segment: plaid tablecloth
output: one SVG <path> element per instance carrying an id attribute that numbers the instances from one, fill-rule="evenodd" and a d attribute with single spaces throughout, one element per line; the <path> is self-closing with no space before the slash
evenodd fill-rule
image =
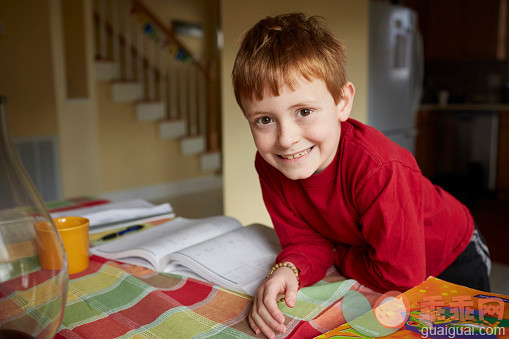
<path id="1" fill-rule="evenodd" d="M 197 280 L 173 275 L 156 273 L 148 269 L 106 260 L 97 256 L 92 256 L 90 266 L 86 271 L 70 277 L 67 303 L 62 323 L 55 338 L 108 338 L 112 337 L 131 338 L 193 338 L 217 337 L 224 338 L 247 338 L 256 337 L 246 321 L 252 304 L 252 297 L 225 290 L 216 286 Z M 291 309 L 280 302 L 280 307 L 285 314 L 288 331 L 286 335 L 280 334 L 276 337 L 310 338 L 330 330 L 346 322 L 341 311 L 342 296 L 349 290 L 357 290 L 369 298 L 375 298 L 380 295 L 352 280 L 343 280 L 339 274 L 332 273 L 316 285 L 299 290 L 296 308 Z"/>

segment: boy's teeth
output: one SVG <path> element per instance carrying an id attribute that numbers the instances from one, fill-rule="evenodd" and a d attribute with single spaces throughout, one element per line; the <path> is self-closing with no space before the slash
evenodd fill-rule
<path id="1" fill-rule="evenodd" d="M 286 159 L 293 159 L 298 158 L 310 152 L 311 148 L 309 148 L 305 150 L 295 154 L 291 155 L 282 155 L 280 156 Z"/>

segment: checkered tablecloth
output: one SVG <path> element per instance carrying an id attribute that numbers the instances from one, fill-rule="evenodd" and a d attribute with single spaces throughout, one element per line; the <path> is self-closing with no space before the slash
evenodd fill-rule
<path id="1" fill-rule="evenodd" d="M 112 337 L 191 338 L 219 337 L 246 338 L 255 337 L 246 320 L 252 304 L 252 297 L 232 292 L 198 280 L 165 274 L 156 273 L 148 269 L 106 260 L 97 256 L 92 256 L 90 266 L 85 272 L 72 276 L 69 283 L 67 303 L 62 323 L 55 338 L 108 338 Z M 378 294 L 362 286 L 353 280 L 344 280 L 336 273 L 332 273 L 316 285 L 299 290 L 297 306 L 291 310 L 282 302 L 280 306 L 286 317 L 287 334 L 279 337 L 309 338 L 328 331 L 345 322 L 340 306 L 343 295 L 349 290 L 356 290 L 367 296 L 377 296 Z"/>

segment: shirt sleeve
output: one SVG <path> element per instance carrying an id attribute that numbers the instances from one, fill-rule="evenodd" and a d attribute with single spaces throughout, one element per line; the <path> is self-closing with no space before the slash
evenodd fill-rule
<path id="1" fill-rule="evenodd" d="M 308 286 L 313 284 L 320 280 L 326 275 L 327 269 L 333 265 L 334 261 L 334 247 L 332 243 L 319 234 L 308 224 L 295 215 L 284 197 L 280 182 L 267 169 L 268 164 L 262 164 L 263 160 L 258 155 L 255 165 L 258 172 L 265 205 L 271 217 L 277 235 L 281 244 L 282 249 L 281 253 L 277 256 L 276 262 L 281 262 L 288 261 L 294 264 L 299 270 L 299 275 L 300 287 Z"/>
<path id="2" fill-rule="evenodd" d="M 393 290 L 404 291 L 421 283 L 426 277 L 426 259 L 423 214 L 422 174 L 416 170 L 405 166 L 395 161 L 384 164 L 368 178 L 356 192 L 356 204 L 361 216 L 360 221 L 362 232 L 368 244 L 364 246 L 351 246 L 338 248 L 336 252 L 336 263 L 345 276 L 352 278 L 373 289 L 382 292 Z"/>

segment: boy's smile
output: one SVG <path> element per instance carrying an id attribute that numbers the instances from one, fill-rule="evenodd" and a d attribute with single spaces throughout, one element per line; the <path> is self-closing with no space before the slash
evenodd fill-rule
<path id="1" fill-rule="evenodd" d="M 316 173 L 323 171 L 333 160 L 337 151 L 340 137 L 340 122 L 348 120 L 355 90 L 351 83 L 345 84 L 343 98 L 336 104 L 324 81 L 315 78 L 310 81 L 300 78 L 293 86 L 293 91 L 287 84 L 280 87 L 279 96 L 275 96 L 266 88 L 262 99 L 242 99 L 242 104 L 246 118 L 248 119 L 256 146 L 262 157 L 270 164 L 291 180 L 305 179 Z"/>

